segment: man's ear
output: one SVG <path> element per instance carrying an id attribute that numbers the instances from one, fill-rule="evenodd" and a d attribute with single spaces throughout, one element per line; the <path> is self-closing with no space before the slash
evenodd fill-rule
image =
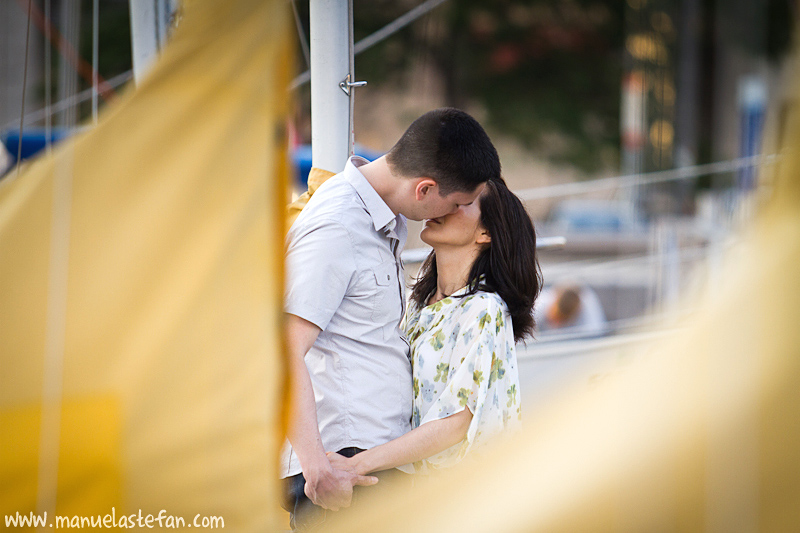
<path id="1" fill-rule="evenodd" d="M 438 190 L 438 185 L 434 179 L 430 178 L 424 177 L 420 178 L 415 188 L 415 199 L 419 201 L 423 200 L 427 195 L 434 191 Z"/>
<path id="2" fill-rule="evenodd" d="M 480 228 L 478 231 L 478 235 L 476 239 L 476 244 L 487 244 L 491 243 L 491 237 L 487 229 Z"/>

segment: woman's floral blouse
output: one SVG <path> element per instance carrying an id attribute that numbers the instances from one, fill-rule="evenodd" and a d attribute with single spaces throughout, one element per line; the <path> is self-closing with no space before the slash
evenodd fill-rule
<path id="1" fill-rule="evenodd" d="M 421 309 L 412 303 L 409 308 L 405 329 L 411 348 L 411 358 L 413 377 L 413 396 L 412 429 L 430 421 L 445 418 L 467 408 L 474 414 L 466 436 L 462 442 L 415 465 L 418 472 L 452 466 L 463 458 L 465 454 L 502 431 L 518 427 L 520 423 L 519 379 L 511 319 L 505 302 L 496 294 L 480 291 L 473 295 L 458 297 L 468 291 L 464 288 L 451 296 Z"/>

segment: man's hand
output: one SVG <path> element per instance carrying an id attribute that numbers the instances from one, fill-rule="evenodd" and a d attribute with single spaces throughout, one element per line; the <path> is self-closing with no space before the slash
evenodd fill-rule
<path id="1" fill-rule="evenodd" d="M 351 503 L 353 486 L 357 485 L 366 486 L 377 484 L 378 478 L 371 476 L 363 476 L 329 467 L 329 468 L 314 472 L 304 473 L 306 481 L 304 492 L 313 503 L 326 509 L 337 511 L 341 508 L 349 507 Z"/>
<path id="2" fill-rule="evenodd" d="M 359 472 L 356 467 L 355 456 L 351 458 L 346 457 L 335 452 L 327 452 L 326 455 L 332 468 L 356 474 L 367 474 L 364 472 Z"/>

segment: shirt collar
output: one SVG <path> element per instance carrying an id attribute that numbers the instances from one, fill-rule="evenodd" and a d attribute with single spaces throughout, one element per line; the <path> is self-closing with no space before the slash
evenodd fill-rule
<path id="1" fill-rule="evenodd" d="M 364 176 L 357 168 L 367 163 L 367 160 L 359 156 L 352 156 L 348 161 L 343 172 L 345 179 L 352 185 L 363 202 L 372 219 L 375 230 L 380 231 L 385 229 L 389 231 L 395 229 L 397 222 L 397 217 Z"/>

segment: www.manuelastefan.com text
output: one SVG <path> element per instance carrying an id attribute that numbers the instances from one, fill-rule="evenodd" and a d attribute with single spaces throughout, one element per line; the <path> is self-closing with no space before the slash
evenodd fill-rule
<path id="1" fill-rule="evenodd" d="M 6 528 L 18 527 L 23 528 L 35 527 L 74 528 L 78 529 L 87 528 L 166 528 L 170 529 L 177 528 L 195 527 L 203 529 L 221 529 L 225 527 L 223 516 L 205 516 L 198 514 L 189 520 L 179 516 L 170 515 L 163 509 L 156 515 L 149 514 L 144 515 L 140 509 L 137 513 L 117 516 L 115 508 L 112 508 L 110 513 L 103 515 L 82 516 L 78 515 L 69 516 L 61 515 L 53 515 L 54 520 L 49 522 L 47 511 L 40 514 L 31 512 L 27 514 L 21 514 L 17 512 L 13 515 L 5 515 L 5 524 Z"/>

